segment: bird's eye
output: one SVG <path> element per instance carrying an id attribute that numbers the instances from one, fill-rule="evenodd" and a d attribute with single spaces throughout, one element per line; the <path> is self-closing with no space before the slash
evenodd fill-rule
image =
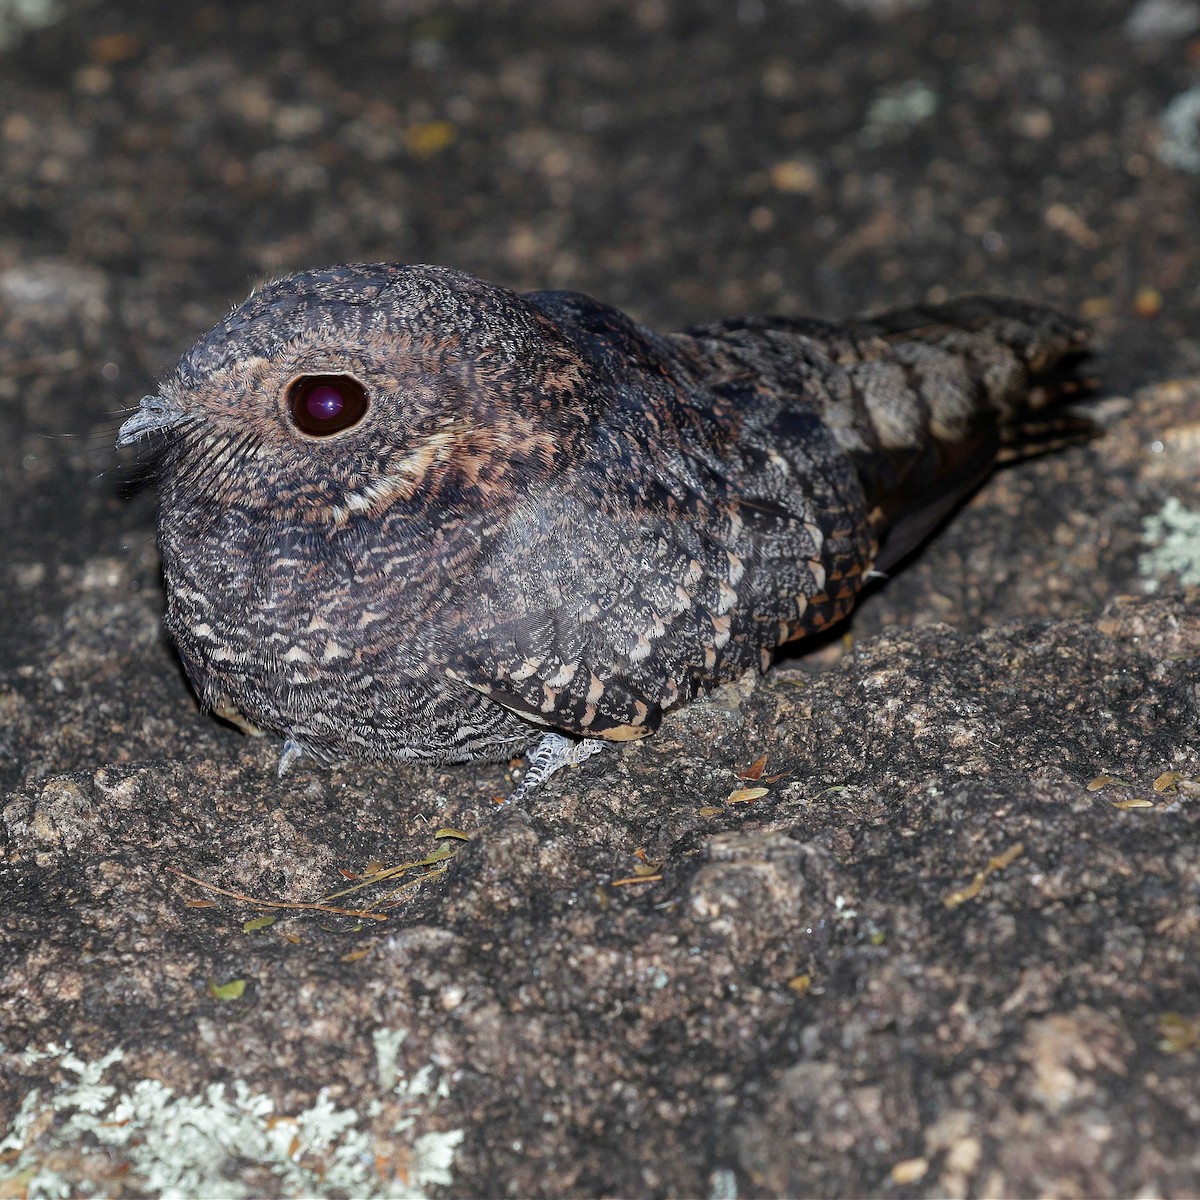
<path id="1" fill-rule="evenodd" d="M 365 416 L 369 404 L 366 390 L 355 378 L 345 375 L 316 375 L 299 377 L 288 388 L 288 410 L 293 422 L 300 431 L 312 437 L 323 437 L 338 433 L 355 425 Z"/>

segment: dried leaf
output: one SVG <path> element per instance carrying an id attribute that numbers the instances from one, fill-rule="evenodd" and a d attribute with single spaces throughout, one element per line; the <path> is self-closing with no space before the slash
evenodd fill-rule
<path id="1" fill-rule="evenodd" d="M 729 794 L 726 801 L 728 804 L 747 803 L 768 794 L 770 789 L 764 787 L 736 789 Z"/>
<path id="2" fill-rule="evenodd" d="M 924 1158 L 913 1158 L 897 1162 L 891 1170 L 890 1175 L 892 1182 L 898 1185 L 904 1185 L 917 1182 L 925 1176 L 929 1167 L 929 1161 Z"/>
<path id="3" fill-rule="evenodd" d="M 760 780 L 764 772 L 768 759 L 768 755 L 764 754 L 758 758 L 747 768 L 743 771 L 736 773 L 736 778 L 745 781 L 754 782 Z"/>
<path id="4" fill-rule="evenodd" d="M 1136 293 L 1133 303 L 1133 313 L 1139 317 L 1146 319 L 1150 319 L 1158 316 L 1162 310 L 1163 300 L 1162 294 L 1156 289 L 1151 287 L 1143 287 Z"/>
<path id="5" fill-rule="evenodd" d="M 246 988 L 246 981 L 242 979 L 235 979 L 223 984 L 218 985 L 213 977 L 209 977 L 207 984 L 207 990 L 210 997 L 215 1000 L 224 1001 L 233 1001 L 241 998 Z"/>
<path id="6" fill-rule="evenodd" d="M 406 149 L 417 158 L 430 158 L 445 150 L 457 140 L 458 130 L 452 122 L 445 120 L 435 120 L 412 125 L 404 130 L 402 135 Z"/>
<path id="7" fill-rule="evenodd" d="M 1175 1012 L 1161 1014 L 1157 1022 L 1157 1029 L 1161 1039 L 1160 1048 L 1166 1053 L 1176 1053 L 1200 1047 L 1200 1017 L 1187 1017 Z"/>
<path id="8" fill-rule="evenodd" d="M 142 43 L 136 35 L 130 32 L 124 31 L 100 36 L 91 41 L 88 48 L 89 57 L 95 62 L 105 65 L 112 65 L 123 62 L 133 57 L 140 51 Z"/>

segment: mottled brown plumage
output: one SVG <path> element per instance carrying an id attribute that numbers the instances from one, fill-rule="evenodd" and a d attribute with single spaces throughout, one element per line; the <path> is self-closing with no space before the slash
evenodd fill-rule
<path id="1" fill-rule="evenodd" d="M 735 319 L 663 337 L 581 294 L 511 292 L 447 268 L 366 264 L 304 273 L 262 287 L 183 357 L 174 376 L 121 429 L 121 445 L 154 433 L 162 446 L 159 530 L 168 598 L 167 624 L 202 701 L 288 739 L 286 753 L 383 761 L 501 759 L 523 750 L 535 732 L 552 731 L 588 742 L 550 741 L 536 761 L 539 777 L 602 742 L 644 737 L 668 710 L 749 668 L 765 668 L 774 647 L 826 627 L 849 611 L 867 576 L 909 552 L 981 479 L 1086 345 L 1078 325 L 1038 306 L 978 298 L 841 324 L 772 318 Z"/>

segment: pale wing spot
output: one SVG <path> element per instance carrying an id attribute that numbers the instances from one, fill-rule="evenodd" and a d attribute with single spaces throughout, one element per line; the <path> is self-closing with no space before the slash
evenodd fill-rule
<path id="1" fill-rule="evenodd" d="M 718 599 L 715 612 L 722 615 L 730 611 L 736 602 L 738 597 L 737 591 L 722 580 L 718 585 Z"/>
<path id="2" fill-rule="evenodd" d="M 547 686 L 553 688 L 562 688 L 572 681 L 578 670 L 578 663 L 563 663 L 555 674 L 545 681 Z"/>
<path id="3" fill-rule="evenodd" d="M 545 660 L 540 658 L 533 659 L 525 659 L 517 670 L 511 673 L 509 677 L 514 681 L 521 681 L 531 677 L 539 670 Z"/>
<path id="4" fill-rule="evenodd" d="M 727 644 L 731 635 L 731 618 L 725 615 L 709 617 L 715 632 L 714 647 L 719 650 Z"/>
<path id="5" fill-rule="evenodd" d="M 604 693 L 604 685 L 603 681 L 593 674 L 591 674 L 588 692 L 585 697 L 585 703 L 590 707 L 596 705 Z"/>
<path id="6" fill-rule="evenodd" d="M 312 656 L 300 647 L 293 645 L 282 657 L 282 661 L 291 663 L 295 662 L 302 663 L 310 663 L 313 661 Z"/>
<path id="7" fill-rule="evenodd" d="M 649 637 L 644 633 L 640 633 L 633 649 L 629 652 L 628 656 L 630 663 L 637 663 L 642 661 L 651 654 L 652 646 Z"/>
<path id="8" fill-rule="evenodd" d="M 825 587 L 827 579 L 826 567 L 818 560 L 810 560 L 808 565 L 813 577 L 816 590 L 818 593 L 823 591 Z"/>
<path id="9" fill-rule="evenodd" d="M 351 652 L 332 639 L 329 639 L 325 645 L 322 657 L 322 662 L 328 662 L 333 661 L 339 658 L 350 657 Z"/>

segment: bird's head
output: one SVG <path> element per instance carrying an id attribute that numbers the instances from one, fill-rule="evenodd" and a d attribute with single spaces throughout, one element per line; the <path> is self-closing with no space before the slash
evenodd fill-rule
<path id="1" fill-rule="evenodd" d="M 584 364 L 553 324 L 513 293 L 449 268 L 380 264 L 343 266 L 293 275 L 260 288 L 184 355 L 173 375 L 120 427 L 118 446 L 152 438 L 159 443 L 163 491 L 179 503 L 288 510 L 295 520 L 337 523 L 396 504 L 487 505 L 556 471 L 575 433 L 587 420 Z"/>

